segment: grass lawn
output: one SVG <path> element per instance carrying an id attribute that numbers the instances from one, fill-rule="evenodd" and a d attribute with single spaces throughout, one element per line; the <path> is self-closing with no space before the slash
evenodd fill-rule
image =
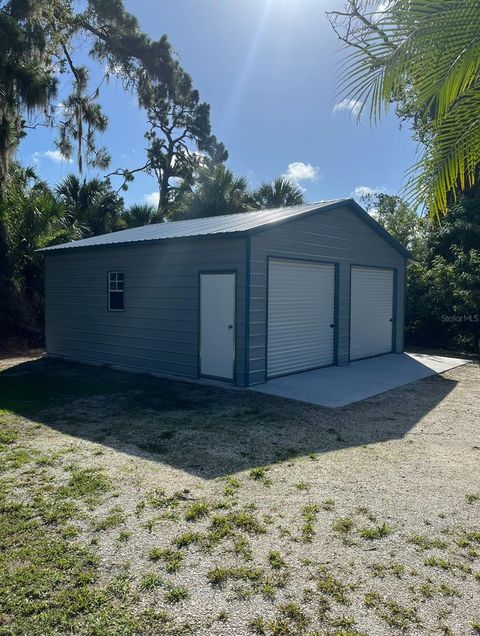
<path id="1" fill-rule="evenodd" d="M 56 361 L 23 358 L 0 361 L 0 636 L 158 636 L 162 635 L 379 636 L 395 634 L 462 636 L 480 634 L 480 365 L 474 363 L 342 409 L 328 410 L 250 392 L 230 391 Z"/>

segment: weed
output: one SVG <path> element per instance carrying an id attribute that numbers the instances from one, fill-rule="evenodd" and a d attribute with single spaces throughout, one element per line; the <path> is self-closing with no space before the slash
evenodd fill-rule
<path id="1" fill-rule="evenodd" d="M 73 538 L 77 537 L 80 533 L 79 529 L 73 526 L 68 526 L 63 528 L 61 533 L 63 538 L 67 539 L 69 538 Z"/>
<path id="2" fill-rule="evenodd" d="M 169 585 L 168 589 L 165 593 L 164 598 L 167 603 L 174 604 L 187 599 L 190 595 L 189 589 L 184 586 L 179 586 Z"/>
<path id="3" fill-rule="evenodd" d="M 426 537 L 425 535 L 421 535 L 415 534 L 408 539 L 409 543 L 413 544 L 423 550 L 438 549 L 446 549 L 448 546 L 447 542 L 440 539 Z"/>
<path id="4" fill-rule="evenodd" d="M 220 585 L 231 579 L 236 580 L 259 581 L 263 575 L 263 570 L 259 568 L 248 567 L 242 566 L 238 567 L 220 566 L 216 566 L 207 572 L 207 578 L 211 584 Z"/>
<path id="5" fill-rule="evenodd" d="M 179 499 L 178 495 L 168 496 L 166 495 L 165 490 L 161 488 L 158 488 L 148 493 L 146 500 L 149 505 L 154 508 L 176 508 L 179 504 Z"/>
<path id="6" fill-rule="evenodd" d="M 234 538 L 234 551 L 238 556 L 242 556 L 245 560 L 249 561 L 252 560 L 253 556 L 249 540 L 242 536 L 238 536 Z"/>
<path id="7" fill-rule="evenodd" d="M 163 560 L 166 564 L 166 572 L 173 573 L 178 571 L 183 560 L 183 555 L 181 551 L 170 548 L 161 549 L 157 548 L 150 549 L 149 556 L 150 561 L 154 561 Z"/>
<path id="8" fill-rule="evenodd" d="M 18 437 L 18 433 L 16 431 L 7 429 L 0 429 L 0 444 L 8 445 L 12 444 L 17 441 Z"/>
<path id="9" fill-rule="evenodd" d="M 102 519 L 98 519 L 93 522 L 92 526 L 94 531 L 105 531 L 117 527 L 123 523 L 124 523 L 125 519 L 124 515 L 121 509 L 117 507 L 113 507 Z"/>
<path id="10" fill-rule="evenodd" d="M 332 597 L 339 603 L 344 604 L 348 604 L 349 600 L 347 596 L 348 586 L 344 584 L 332 575 L 325 566 L 321 566 L 318 571 L 316 576 L 317 580 L 317 590 L 322 593 Z"/>
<path id="11" fill-rule="evenodd" d="M 415 608 L 411 609 L 402 606 L 395 601 L 382 599 L 377 592 L 366 593 L 364 599 L 365 605 L 370 608 L 374 608 L 377 612 L 379 616 L 385 620 L 389 626 L 405 631 L 413 624 L 419 625 L 420 621 L 417 612 Z"/>
<path id="12" fill-rule="evenodd" d="M 276 589 L 270 582 L 266 582 L 261 586 L 260 591 L 263 596 L 267 599 L 271 600 L 275 598 L 277 590 Z"/>
<path id="13" fill-rule="evenodd" d="M 374 576 L 384 578 L 385 574 L 389 572 L 393 574 L 398 578 L 401 578 L 405 572 L 405 568 L 402 564 L 398 563 L 391 563 L 387 564 L 379 563 L 375 563 L 369 566 Z"/>
<path id="14" fill-rule="evenodd" d="M 301 532 L 302 541 L 307 542 L 311 542 L 314 535 L 315 534 L 314 525 L 319 509 L 318 504 L 312 503 L 304 506 L 301 513 L 304 521 Z"/>
<path id="15" fill-rule="evenodd" d="M 252 619 L 249 624 L 251 631 L 261 636 L 265 636 L 267 632 L 266 631 L 266 624 L 264 618 L 260 616 L 257 616 Z"/>
<path id="16" fill-rule="evenodd" d="M 376 521 L 376 516 L 365 506 L 358 506 L 356 510 L 357 513 L 362 515 L 366 517 L 367 519 L 373 523 L 377 522 Z"/>
<path id="17" fill-rule="evenodd" d="M 209 506 L 206 502 L 202 501 L 197 501 L 192 504 L 188 509 L 185 515 L 186 520 L 191 521 L 195 521 L 199 519 L 208 515 L 209 513 Z"/>
<path id="18" fill-rule="evenodd" d="M 240 511 L 230 512 L 224 515 L 214 515 L 211 519 L 211 526 L 209 532 L 209 541 L 216 542 L 224 538 L 233 536 L 236 528 L 251 534 L 259 534 L 267 532 L 265 528 L 250 511 Z"/>
<path id="19" fill-rule="evenodd" d="M 310 490 L 311 486 L 309 483 L 305 482 L 299 482 L 295 484 L 294 483 L 294 487 L 299 490 L 302 491 L 306 491 Z"/>
<path id="20" fill-rule="evenodd" d="M 436 588 L 435 587 L 432 583 L 428 582 L 427 582 L 420 585 L 419 585 L 418 589 L 422 596 L 426 598 L 433 598 L 436 592 Z"/>
<path id="21" fill-rule="evenodd" d="M 173 544 L 180 548 L 189 546 L 193 544 L 197 544 L 204 540 L 204 535 L 198 532 L 187 531 L 174 539 Z"/>
<path id="22" fill-rule="evenodd" d="M 290 602 L 279 606 L 279 613 L 294 624 L 297 632 L 303 632 L 307 627 L 310 621 L 306 615 L 303 611 L 295 602 Z"/>
<path id="23" fill-rule="evenodd" d="M 322 506 L 323 510 L 330 511 L 334 509 L 335 503 L 333 499 L 329 498 L 327 498 L 322 502 Z"/>
<path id="24" fill-rule="evenodd" d="M 145 510 L 146 506 L 146 504 L 144 500 L 142 500 L 136 504 L 135 511 L 135 515 L 138 516 Z"/>
<path id="25" fill-rule="evenodd" d="M 160 587 L 164 585 L 164 583 L 160 576 L 152 572 L 148 572 L 143 575 L 141 582 L 141 588 L 144 590 L 151 590 Z"/>
<path id="26" fill-rule="evenodd" d="M 87 498 L 92 501 L 97 501 L 100 495 L 110 490 L 111 486 L 109 479 L 105 476 L 103 472 L 97 469 L 90 468 L 80 469 L 73 467 L 71 470 L 71 475 L 67 485 L 58 489 L 58 495 L 66 497 L 77 498 Z"/>
<path id="27" fill-rule="evenodd" d="M 125 531 L 121 531 L 118 536 L 117 540 L 120 542 L 126 542 L 130 539 L 131 535 L 131 532 Z"/>
<path id="28" fill-rule="evenodd" d="M 331 625 L 334 627 L 344 629 L 349 629 L 353 627 L 357 622 L 353 617 L 349 617 L 342 615 L 343 616 L 333 619 L 332 618 Z"/>
<path id="29" fill-rule="evenodd" d="M 448 571 L 452 571 L 455 567 L 453 563 L 446 559 L 443 559 L 432 556 L 425 559 L 423 564 L 429 567 L 436 567 Z"/>
<path id="30" fill-rule="evenodd" d="M 339 518 L 333 522 L 332 527 L 334 531 L 342 534 L 346 534 L 350 532 L 354 524 L 353 520 L 349 516 L 344 518 Z"/>
<path id="31" fill-rule="evenodd" d="M 250 470 L 249 474 L 250 478 L 257 481 L 261 481 L 265 486 L 271 485 L 271 481 L 267 475 L 267 469 L 263 467 L 255 467 Z"/>
<path id="32" fill-rule="evenodd" d="M 280 569 L 286 567 L 286 563 L 279 551 L 270 551 L 268 555 L 268 560 L 272 569 Z"/>
<path id="33" fill-rule="evenodd" d="M 240 482 L 235 478 L 230 476 L 225 479 L 226 485 L 224 491 L 225 496 L 232 496 L 236 495 L 241 486 Z"/>
<path id="34" fill-rule="evenodd" d="M 380 525 L 373 528 L 363 528 L 359 530 L 359 535 L 363 538 L 369 540 L 375 540 L 380 539 L 392 533 L 393 529 L 389 525 L 384 522 Z"/>
<path id="35" fill-rule="evenodd" d="M 466 502 L 469 504 L 472 504 L 480 500 L 480 495 L 475 493 L 469 493 L 465 495 Z"/>

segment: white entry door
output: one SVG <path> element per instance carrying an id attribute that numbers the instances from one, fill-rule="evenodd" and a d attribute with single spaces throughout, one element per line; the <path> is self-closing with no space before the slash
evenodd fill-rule
<path id="1" fill-rule="evenodd" d="M 232 380 L 234 376 L 235 336 L 235 295 L 236 277 L 235 273 L 202 273 L 200 277 L 200 374 L 204 376 Z"/>
<path id="2" fill-rule="evenodd" d="M 333 364 L 334 360 L 335 278 L 335 265 L 302 261 L 271 259 L 269 263 L 268 286 L 268 316 L 267 377 L 272 377 Z"/>
<path id="3" fill-rule="evenodd" d="M 355 267 L 351 268 L 351 308 L 350 331 L 350 360 L 356 360 L 392 352 L 393 346 L 393 287 L 394 273 L 392 269 L 385 269 L 369 267 Z"/>

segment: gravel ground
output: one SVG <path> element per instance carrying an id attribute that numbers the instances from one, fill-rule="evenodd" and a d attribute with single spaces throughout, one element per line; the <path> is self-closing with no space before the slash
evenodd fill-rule
<path id="1" fill-rule="evenodd" d="M 1 361 L 8 373 L 25 377 L 25 390 L 45 371 L 69 381 L 118 379 L 118 390 L 82 396 L 34 411 L 15 409 L 15 419 L 32 433 L 27 441 L 31 448 L 63 458 L 49 468 L 51 479 L 63 483 L 66 463 L 102 469 L 116 487 L 76 525 L 81 534 L 75 540 L 94 546 L 101 559 L 100 586 L 123 574 L 137 592 L 131 611 L 148 607 L 165 608 L 176 621 L 200 636 L 262 634 L 277 636 L 325 634 L 383 636 L 397 633 L 460 635 L 480 633 L 480 364 L 470 364 L 342 409 L 330 410 L 248 392 L 229 392 L 217 388 L 149 379 L 109 371 L 48 361 L 29 362 L 25 359 Z M 99 524 L 115 508 L 118 520 L 99 532 Z M 145 574 L 155 575 L 162 583 L 146 585 Z M 150 558 L 153 547 L 171 552 Z"/>

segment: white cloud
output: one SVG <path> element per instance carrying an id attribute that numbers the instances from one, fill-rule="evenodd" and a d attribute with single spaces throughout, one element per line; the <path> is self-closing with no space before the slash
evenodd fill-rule
<path id="1" fill-rule="evenodd" d="M 65 162 L 70 164 L 74 162 L 72 159 L 67 157 L 60 152 L 62 151 L 58 150 L 49 150 L 42 152 L 37 152 L 33 153 L 32 158 L 36 163 L 42 158 L 46 158 L 56 163 L 60 163 Z"/>
<path id="2" fill-rule="evenodd" d="M 343 111 L 350 112 L 353 116 L 358 116 L 363 105 L 362 101 L 353 99 L 344 99 L 335 105 L 332 111 L 334 113 Z"/>
<path id="3" fill-rule="evenodd" d="M 159 192 L 153 192 L 148 194 L 144 194 L 143 200 L 149 205 L 156 207 L 158 207 L 159 199 Z"/>
<path id="4" fill-rule="evenodd" d="M 288 165 L 286 172 L 282 174 L 283 178 L 299 186 L 301 181 L 315 181 L 319 176 L 319 168 L 314 166 L 309 163 L 299 162 L 293 162 Z"/>
<path id="5" fill-rule="evenodd" d="M 370 188 L 372 187 L 361 185 L 363 186 L 357 186 L 351 195 L 355 198 L 359 199 L 363 197 L 380 193 L 382 190 L 378 188 Z"/>

